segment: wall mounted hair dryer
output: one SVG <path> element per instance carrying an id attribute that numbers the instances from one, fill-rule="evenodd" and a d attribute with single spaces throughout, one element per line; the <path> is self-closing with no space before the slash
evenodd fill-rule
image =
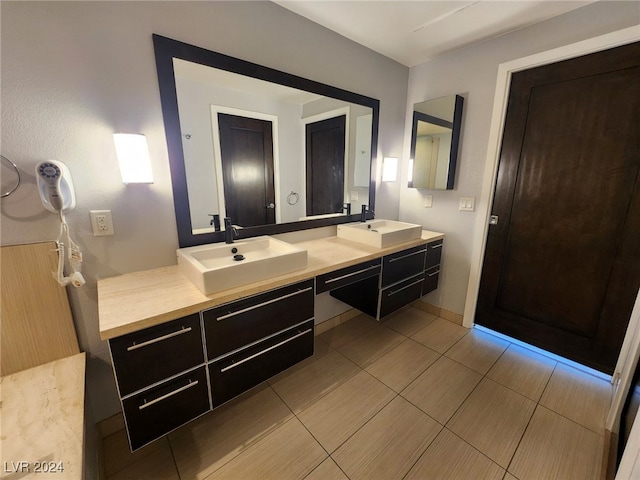
<path id="1" fill-rule="evenodd" d="M 51 212 L 58 214 L 61 222 L 60 233 L 56 241 L 58 256 L 58 270 L 52 273 L 60 285 L 65 286 L 71 283 L 75 288 L 84 285 L 85 280 L 80 271 L 82 259 L 82 254 L 77 244 L 72 241 L 64 214 L 74 208 L 76 203 L 74 190 L 70 172 L 68 168 L 64 163 L 54 160 L 47 160 L 38 163 L 35 168 L 39 194 L 44 207 Z M 69 261 L 72 271 L 71 275 L 67 277 L 64 276 L 65 249 L 69 250 Z"/>

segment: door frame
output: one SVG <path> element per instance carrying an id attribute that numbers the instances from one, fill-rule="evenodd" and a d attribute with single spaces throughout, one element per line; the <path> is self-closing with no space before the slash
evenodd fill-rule
<path id="1" fill-rule="evenodd" d="M 218 118 L 218 113 L 226 114 L 260 120 L 270 121 L 272 124 L 273 159 L 274 165 L 274 189 L 276 202 L 275 215 L 275 223 L 280 223 L 281 219 L 280 192 L 280 167 L 279 154 L 278 131 L 278 116 L 259 112 L 251 111 L 211 104 L 210 107 L 212 131 L 212 137 L 214 153 L 217 191 L 219 212 L 226 212 L 226 207 L 221 156 L 220 136 Z"/>
<path id="2" fill-rule="evenodd" d="M 349 136 L 350 126 L 350 106 L 330 110 L 322 113 L 302 118 L 303 131 L 305 131 L 308 124 L 330 119 L 336 117 L 345 116 L 345 138 L 344 161 L 344 183 L 343 187 L 345 203 L 349 197 L 349 162 L 350 152 L 349 145 L 350 140 Z M 303 187 L 303 195 L 306 200 L 306 166 L 304 170 Z M 305 159 L 306 151 L 306 140 L 303 144 L 304 151 L 301 158 Z M 309 218 L 313 218 L 316 216 L 308 217 L 305 216 L 305 219 Z M 305 213 L 306 211 L 306 204 L 305 206 Z"/>
<path id="3" fill-rule="evenodd" d="M 473 327 L 488 233 L 492 202 L 494 195 L 508 99 L 511 75 L 516 72 L 640 41 L 640 33 L 637 25 L 547 51 L 500 64 L 498 70 L 496 85 L 481 194 L 477 203 L 478 213 L 474 227 L 470 270 L 463 319 L 463 327 Z M 614 394 L 609 410 L 605 426 L 606 434 L 610 435 L 618 429 L 620 413 L 640 351 L 640 291 L 631 315 L 624 342 L 612 379 Z M 640 442 L 632 437 L 624 453 L 626 457 L 640 457 Z M 623 457 L 623 468 L 640 470 L 639 465 L 628 465 L 632 460 Z M 610 455 L 610 451 L 604 451 L 602 460 L 607 461 Z M 637 427 L 631 436 L 639 433 Z"/>
<path id="4" fill-rule="evenodd" d="M 476 206 L 478 212 L 476 219 L 472 241 L 471 263 L 463 319 L 463 326 L 470 328 L 474 325 L 474 321 L 487 238 L 492 205 L 495 189 L 496 180 L 511 78 L 512 74 L 524 70 L 635 42 L 640 40 L 639 27 L 634 26 L 543 52 L 500 64 L 498 70 L 494 100 L 481 193 Z"/>

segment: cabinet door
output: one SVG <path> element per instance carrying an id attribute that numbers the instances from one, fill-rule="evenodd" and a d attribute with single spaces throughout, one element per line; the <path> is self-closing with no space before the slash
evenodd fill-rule
<path id="1" fill-rule="evenodd" d="M 213 406 L 216 407 L 304 359 L 312 355 L 314 350 L 314 321 L 310 320 L 295 327 L 212 363 L 209 366 Z"/>
<path id="2" fill-rule="evenodd" d="M 422 288 L 424 280 L 424 273 L 421 273 L 404 281 L 382 290 L 381 294 L 380 311 L 379 318 L 383 318 L 391 313 L 408 304 L 419 299 L 422 294 Z"/>
<path id="3" fill-rule="evenodd" d="M 184 371 L 204 363 L 203 346 L 199 313 L 109 340 L 113 364 L 120 395 L 122 397 Z"/>
<path id="4" fill-rule="evenodd" d="M 123 409 L 131 450 L 135 450 L 164 435 L 210 410 L 209 394 L 205 367 L 203 366 L 173 379 L 140 392 L 122 401 Z"/>
<path id="5" fill-rule="evenodd" d="M 435 266 L 440 264 L 443 245 L 443 240 L 441 239 L 436 241 L 428 243 L 427 245 L 426 262 L 425 269 L 429 269 Z"/>
<path id="6" fill-rule="evenodd" d="M 422 245 L 388 255 L 383 258 L 382 281 L 382 288 L 392 285 L 407 278 L 424 272 L 425 263 L 426 247 Z"/>
<path id="7" fill-rule="evenodd" d="M 425 272 L 425 277 L 424 279 L 422 295 L 425 295 L 430 292 L 436 289 L 438 285 L 439 276 L 440 270 L 440 266 L 436 265 Z"/>
<path id="8" fill-rule="evenodd" d="M 381 270 L 381 261 L 380 258 L 365 262 L 321 275 L 316 277 L 316 293 L 321 293 L 359 282 L 362 280 L 378 276 Z"/>
<path id="9" fill-rule="evenodd" d="M 212 360 L 310 319 L 314 317 L 314 301 L 313 280 L 308 280 L 220 306 L 203 312 L 207 351 L 208 359 Z"/>

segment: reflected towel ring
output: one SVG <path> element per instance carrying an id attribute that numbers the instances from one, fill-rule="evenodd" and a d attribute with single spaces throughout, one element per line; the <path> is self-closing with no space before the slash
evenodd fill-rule
<path id="1" fill-rule="evenodd" d="M 0 155 L 1 167 L 3 171 L 0 177 L 2 180 L 2 188 L 0 194 L 0 199 L 8 196 L 16 190 L 20 184 L 21 180 L 19 169 L 14 163 L 5 157 Z M 8 168 L 8 172 L 4 170 Z"/>
<path id="2" fill-rule="evenodd" d="M 291 191 L 291 192 L 287 197 L 287 203 L 290 205 L 294 205 L 298 203 L 299 199 L 299 194 L 293 191 Z"/>

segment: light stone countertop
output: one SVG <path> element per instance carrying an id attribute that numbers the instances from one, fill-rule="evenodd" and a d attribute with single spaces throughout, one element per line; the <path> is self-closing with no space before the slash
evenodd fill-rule
<path id="1" fill-rule="evenodd" d="M 353 242 L 334 236 L 300 242 L 295 245 L 307 249 L 307 268 L 286 274 L 208 295 L 204 295 L 198 288 L 181 273 L 176 265 L 122 275 L 98 280 L 99 328 L 101 339 L 106 340 L 188 315 L 196 312 L 268 290 L 310 278 L 392 253 L 440 239 L 445 237 L 443 233 L 423 230 L 421 238 L 397 244 L 387 248 L 377 248 Z"/>
<path id="2" fill-rule="evenodd" d="M 0 433 L 0 466 L 0 479 L 34 479 L 79 480 L 83 478 L 84 402 L 85 388 L 85 372 L 86 362 L 85 353 L 81 353 L 2 377 L 0 381 Z"/>

